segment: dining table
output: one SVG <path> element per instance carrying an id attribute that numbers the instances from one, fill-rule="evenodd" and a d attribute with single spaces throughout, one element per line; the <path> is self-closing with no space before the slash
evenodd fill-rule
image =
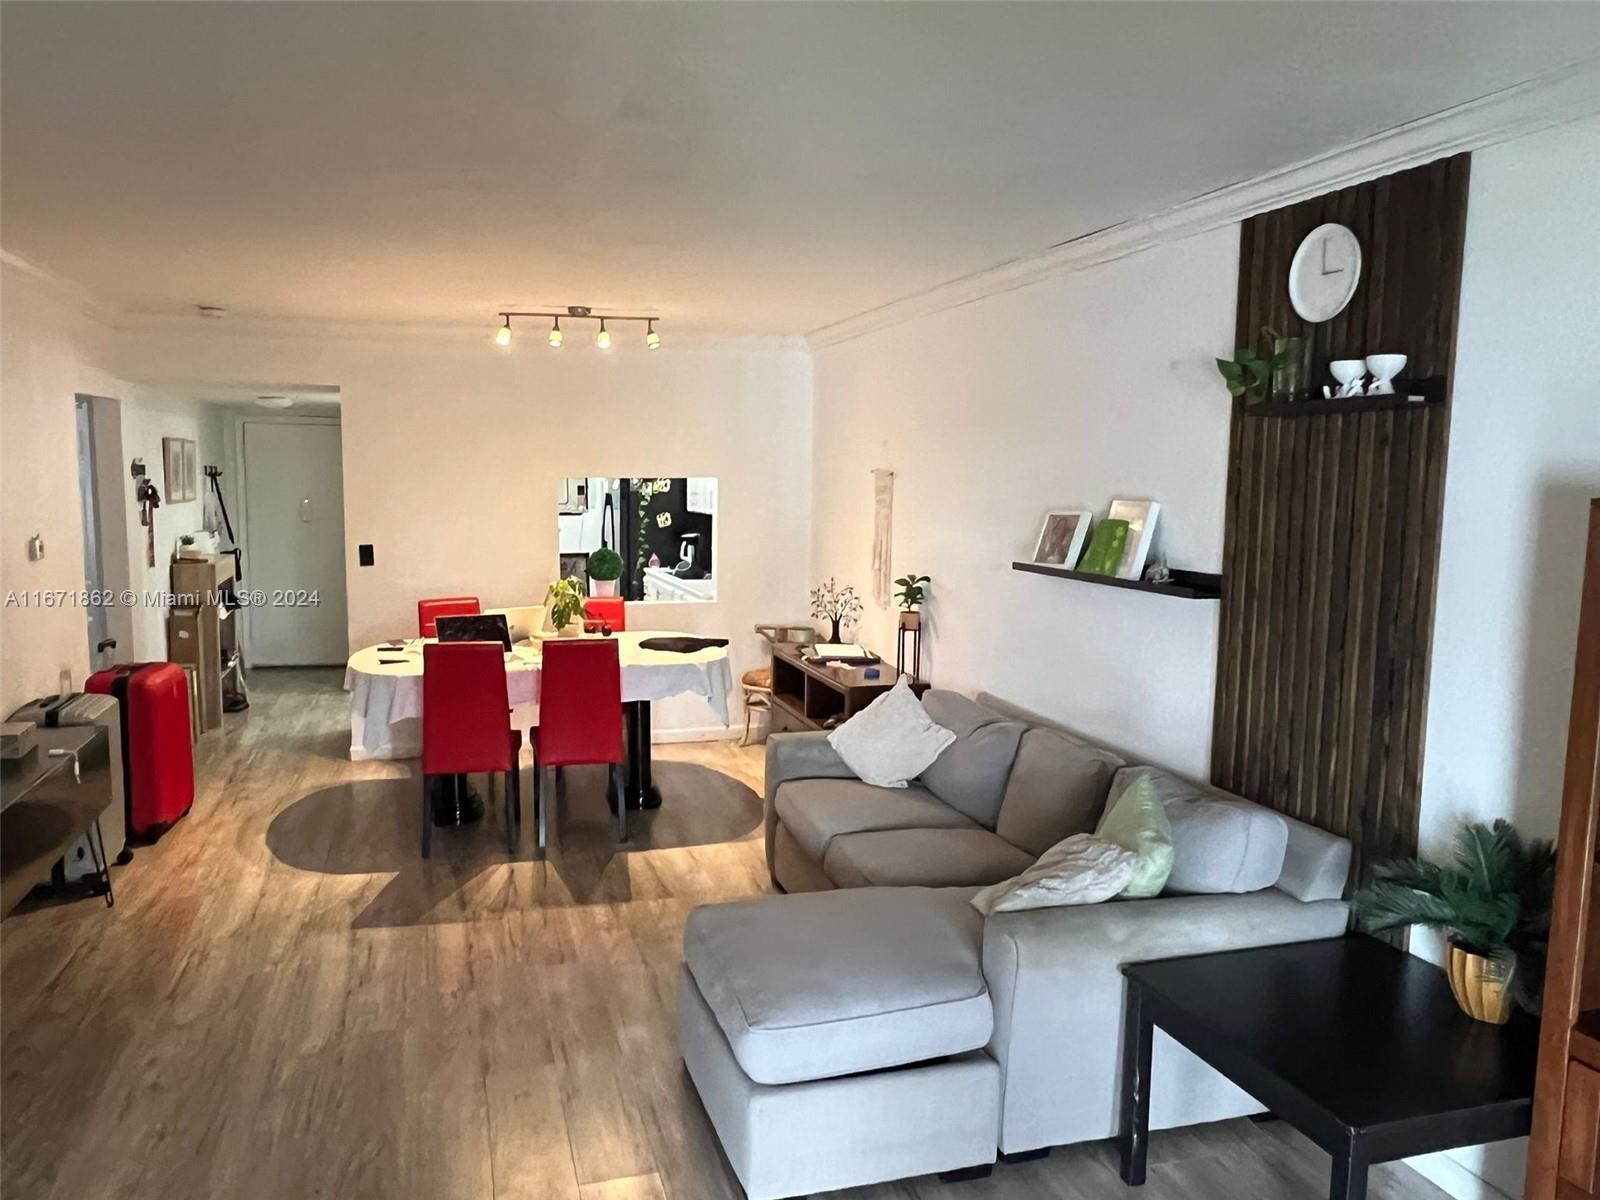
<path id="1" fill-rule="evenodd" d="M 645 647 L 644 641 L 694 636 L 666 631 L 623 631 L 601 636 L 613 637 L 618 647 L 628 755 L 628 791 L 632 807 L 654 807 L 660 800 L 651 776 L 651 702 L 683 694 L 699 695 L 707 701 L 725 726 L 730 723 L 731 670 L 726 646 L 710 646 L 685 652 Z M 422 749 L 423 645 L 437 639 L 413 637 L 376 644 L 355 651 L 347 662 L 345 687 L 351 696 L 351 760 L 420 758 Z M 543 638 L 534 638 L 515 643 L 505 659 L 511 727 L 526 731 L 538 727 Z"/>

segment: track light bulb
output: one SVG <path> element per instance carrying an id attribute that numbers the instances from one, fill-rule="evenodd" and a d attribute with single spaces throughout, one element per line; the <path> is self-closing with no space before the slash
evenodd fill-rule
<path id="1" fill-rule="evenodd" d="M 606 330 L 604 319 L 601 319 L 600 328 L 596 336 L 596 345 L 598 349 L 607 350 L 611 349 L 612 341 L 610 333 Z"/>
<path id="2" fill-rule="evenodd" d="M 654 331 L 653 326 L 653 320 L 647 323 L 646 345 L 649 349 L 654 350 L 660 348 L 661 340 L 659 334 Z"/>
<path id="3" fill-rule="evenodd" d="M 559 325 L 559 318 L 555 318 L 553 326 L 548 335 L 548 345 L 553 348 L 558 348 L 562 345 L 563 339 L 563 335 Z"/>
<path id="4" fill-rule="evenodd" d="M 503 325 L 496 331 L 494 339 L 495 343 L 500 346 L 508 346 L 512 340 L 512 332 L 510 324 L 509 317 L 506 317 Z"/>

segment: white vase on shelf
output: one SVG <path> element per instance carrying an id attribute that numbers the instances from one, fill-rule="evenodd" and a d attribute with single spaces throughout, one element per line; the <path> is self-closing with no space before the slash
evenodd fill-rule
<path id="1" fill-rule="evenodd" d="M 1393 381 L 1407 363 L 1407 356 L 1400 354 L 1379 354 L 1366 356 L 1365 365 L 1373 376 L 1374 381 L 1367 391 L 1367 395 L 1394 395 Z"/>

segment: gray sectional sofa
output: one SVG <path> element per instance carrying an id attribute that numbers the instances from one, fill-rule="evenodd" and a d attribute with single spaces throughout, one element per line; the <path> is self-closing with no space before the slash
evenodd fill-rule
<path id="1" fill-rule="evenodd" d="M 679 1016 L 683 1056 L 737 1174 L 753 1200 L 800 1195 L 917 1174 L 984 1167 L 998 1156 L 1111 1136 L 1116 1128 L 1125 962 L 1342 935 L 1350 848 L 1344 840 L 1125 757 L 992 697 L 930 691 L 923 701 L 930 716 L 959 736 L 919 780 L 905 789 L 872 788 L 854 777 L 821 734 L 774 735 L 767 746 L 766 845 L 773 883 L 790 894 L 698 908 L 686 926 Z M 1063 837 L 1095 829 L 1118 772 L 1149 771 L 1173 821 L 1176 858 L 1170 891 L 1155 899 L 979 916 L 969 901 L 980 887 L 1012 877 Z M 1260 1105 L 1177 1045 L 1157 1035 L 1152 1125 L 1160 1129 L 1257 1112 Z"/>

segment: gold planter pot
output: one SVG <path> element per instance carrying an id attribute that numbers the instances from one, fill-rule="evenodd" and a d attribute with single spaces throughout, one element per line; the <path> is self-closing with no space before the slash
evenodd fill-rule
<path id="1" fill-rule="evenodd" d="M 1462 1010 L 1474 1019 L 1495 1024 L 1505 1024 L 1511 1016 L 1512 1004 L 1509 992 L 1510 974 L 1502 975 L 1496 964 L 1489 959 L 1451 945 L 1448 952 L 1448 975 L 1453 994 Z"/>

